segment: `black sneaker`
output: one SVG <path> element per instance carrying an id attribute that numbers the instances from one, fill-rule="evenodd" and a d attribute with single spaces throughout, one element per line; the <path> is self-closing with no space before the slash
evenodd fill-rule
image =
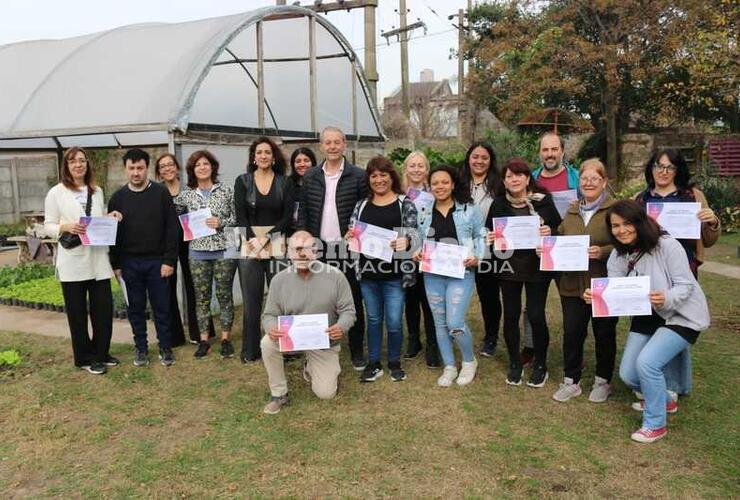
<path id="1" fill-rule="evenodd" d="M 384 372 L 380 363 L 372 363 L 365 367 L 362 373 L 360 378 L 360 382 L 366 383 L 373 382 L 382 377 Z"/>
<path id="2" fill-rule="evenodd" d="M 235 351 L 233 345 L 230 340 L 222 340 L 221 343 L 220 354 L 222 358 L 230 358 L 234 356 Z"/>
<path id="3" fill-rule="evenodd" d="M 211 346 L 208 341 L 200 341 L 197 349 L 194 354 L 195 359 L 201 359 L 205 357 L 210 352 Z"/>
<path id="4" fill-rule="evenodd" d="M 538 365 L 534 367 L 530 380 L 526 384 L 531 387 L 540 388 L 544 386 L 548 378 L 548 374 L 546 366 L 542 365 Z"/>
<path id="5" fill-rule="evenodd" d="M 135 357 L 133 363 L 133 365 L 137 367 L 148 366 L 150 362 L 149 359 L 148 352 L 136 349 Z"/>
<path id="6" fill-rule="evenodd" d="M 391 379 L 395 382 L 406 380 L 407 376 L 405 372 L 401 367 L 400 363 L 389 363 L 388 366 L 390 373 Z"/>
<path id="7" fill-rule="evenodd" d="M 352 359 L 352 365 L 354 370 L 357 371 L 362 371 L 366 369 L 368 365 L 367 364 L 364 359 L 365 358 L 354 358 L 356 359 Z"/>
<path id="8" fill-rule="evenodd" d="M 159 351 L 159 358 L 163 366 L 171 366 L 175 363 L 175 359 L 172 350 L 169 348 L 161 348 Z"/>
<path id="9" fill-rule="evenodd" d="M 497 347 L 495 342 L 487 341 L 489 342 L 485 342 L 480 351 L 480 355 L 484 357 L 493 357 L 495 353 Z"/>
<path id="10" fill-rule="evenodd" d="M 406 359 L 412 359 L 416 357 L 422 349 L 422 346 L 420 342 L 410 343 L 403 357 Z"/>
<path id="11" fill-rule="evenodd" d="M 116 366 L 120 365 L 120 360 L 110 355 L 107 355 L 105 360 L 104 363 L 106 366 Z"/>
<path id="12" fill-rule="evenodd" d="M 259 362 L 261 358 L 259 357 L 254 358 L 250 358 L 245 355 L 241 355 L 240 358 L 241 362 L 246 365 L 253 363 Z"/>
<path id="13" fill-rule="evenodd" d="M 99 375 L 106 373 L 106 367 L 104 363 L 97 362 L 93 362 L 88 365 L 84 365 L 80 366 L 81 369 L 87 371 L 92 374 Z"/>
<path id="14" fill-rule="evenodd" d="M 521 384 L 522 380 L 523 371 L 523 367 L 517 364 L 515 365 L 511 365 L 507 374 L 506 381 L 507 385 L 513 385 L 517 386 Z"/>

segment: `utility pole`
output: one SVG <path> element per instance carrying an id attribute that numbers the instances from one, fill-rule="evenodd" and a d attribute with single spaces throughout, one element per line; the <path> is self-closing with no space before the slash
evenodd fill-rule
<path id="1" fill-rule="evenodd" d="M 338 0 L 335 2 L 325 3 L 321 0 L 314 0 L 312 5 L 304 6 L 307 8 L 319 13 L 326 13 L 334 11 L 345 10 L 349 12 L 353 9 L 364 8 L 364 37 L 365 45 L 364 70 L 372 100 L 377 106 L 377 84 L 379 77 L 377 69 L 375 34 L 376 30 L 375 11 L 378 5 L 378 0 Z M 276 0 L 284 4 L 286 0 Z"/>
<path id="2" fill-rule="evenodd" d="M 399 7 L 398 11 L 400 18 L 400 28 L 380 33 L 388 42 L 390 37 L 397 36 L 400 41 L 401 71 L 401 97 L 402 111 L 407 123 L 407 136 L 410 144 L 412 143 L 410 119 L 409 80 L 408 55 L 408 33 L 419 28 L 423 28 L 426 34 L 426 26 L 422 21 L 418 21 L 409 25 L 407 22 L 407 15 L 406 0 L 399 0 Z"/>

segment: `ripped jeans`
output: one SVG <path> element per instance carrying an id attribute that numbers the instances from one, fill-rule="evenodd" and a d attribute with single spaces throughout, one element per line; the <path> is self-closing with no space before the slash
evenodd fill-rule
<path id="1" fill-rule="evenodd" d="M 424 277 L 424 283 L 427 296 L 434 320 L 437 340 L 440 353 L 445 366 L 456 366 L 455 357 L 453 350 L 452 339 L 456 342 L 461 352 L 463 361 L 472 363 L 474 356 L 472 334 L 465 322 L 465 316 L 469 307 L 475 285 L 474 273 L 466 271 L 463 279 L 458 279 L 427 273 Z"/>

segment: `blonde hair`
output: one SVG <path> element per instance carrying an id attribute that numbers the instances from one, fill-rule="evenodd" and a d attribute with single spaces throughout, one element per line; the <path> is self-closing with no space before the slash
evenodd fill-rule
<path id="1" fill-rule="evenodd" d="M 608 179 L 606 172 L 606 168 L 599 158 L 591 158 L 586 160 L 581 164 L 579 174 L 579 178 L 585 170 L 592 169 L 604 179 Z"/>
<path id="2" fill-rule="evenodd" d="M 428 179 L 430 171 L 430 164 L 428 159 L 424 152 L 419 150 L 415 150 L 408 154 L 404 160 L 402 164 L 401 171 L 401 176 L 402 188 L 405 193 L 408 187 L 407 168 L 410 161 L 413 157 L 420 157 L 424 163 L 427 173 L 427 182 L 424 182 L 426 186 L 428 183 Z"/>

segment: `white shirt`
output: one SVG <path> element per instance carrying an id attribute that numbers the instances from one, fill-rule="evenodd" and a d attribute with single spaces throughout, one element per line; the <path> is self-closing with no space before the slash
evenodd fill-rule
<path id="1" fill-rule="evenodd" d="M 336 204 L 336 190 L 339 179 L 343 173 L 344 165 L 344 160 L 343 158 L 339 168 L 335 174 L 331 175 L 326 173 L 326 162 L 322 167 L 324 174 L 325 186 L 325 193 L 320 230 L 320 239 L 326 242 L 342 240 Z"/>

